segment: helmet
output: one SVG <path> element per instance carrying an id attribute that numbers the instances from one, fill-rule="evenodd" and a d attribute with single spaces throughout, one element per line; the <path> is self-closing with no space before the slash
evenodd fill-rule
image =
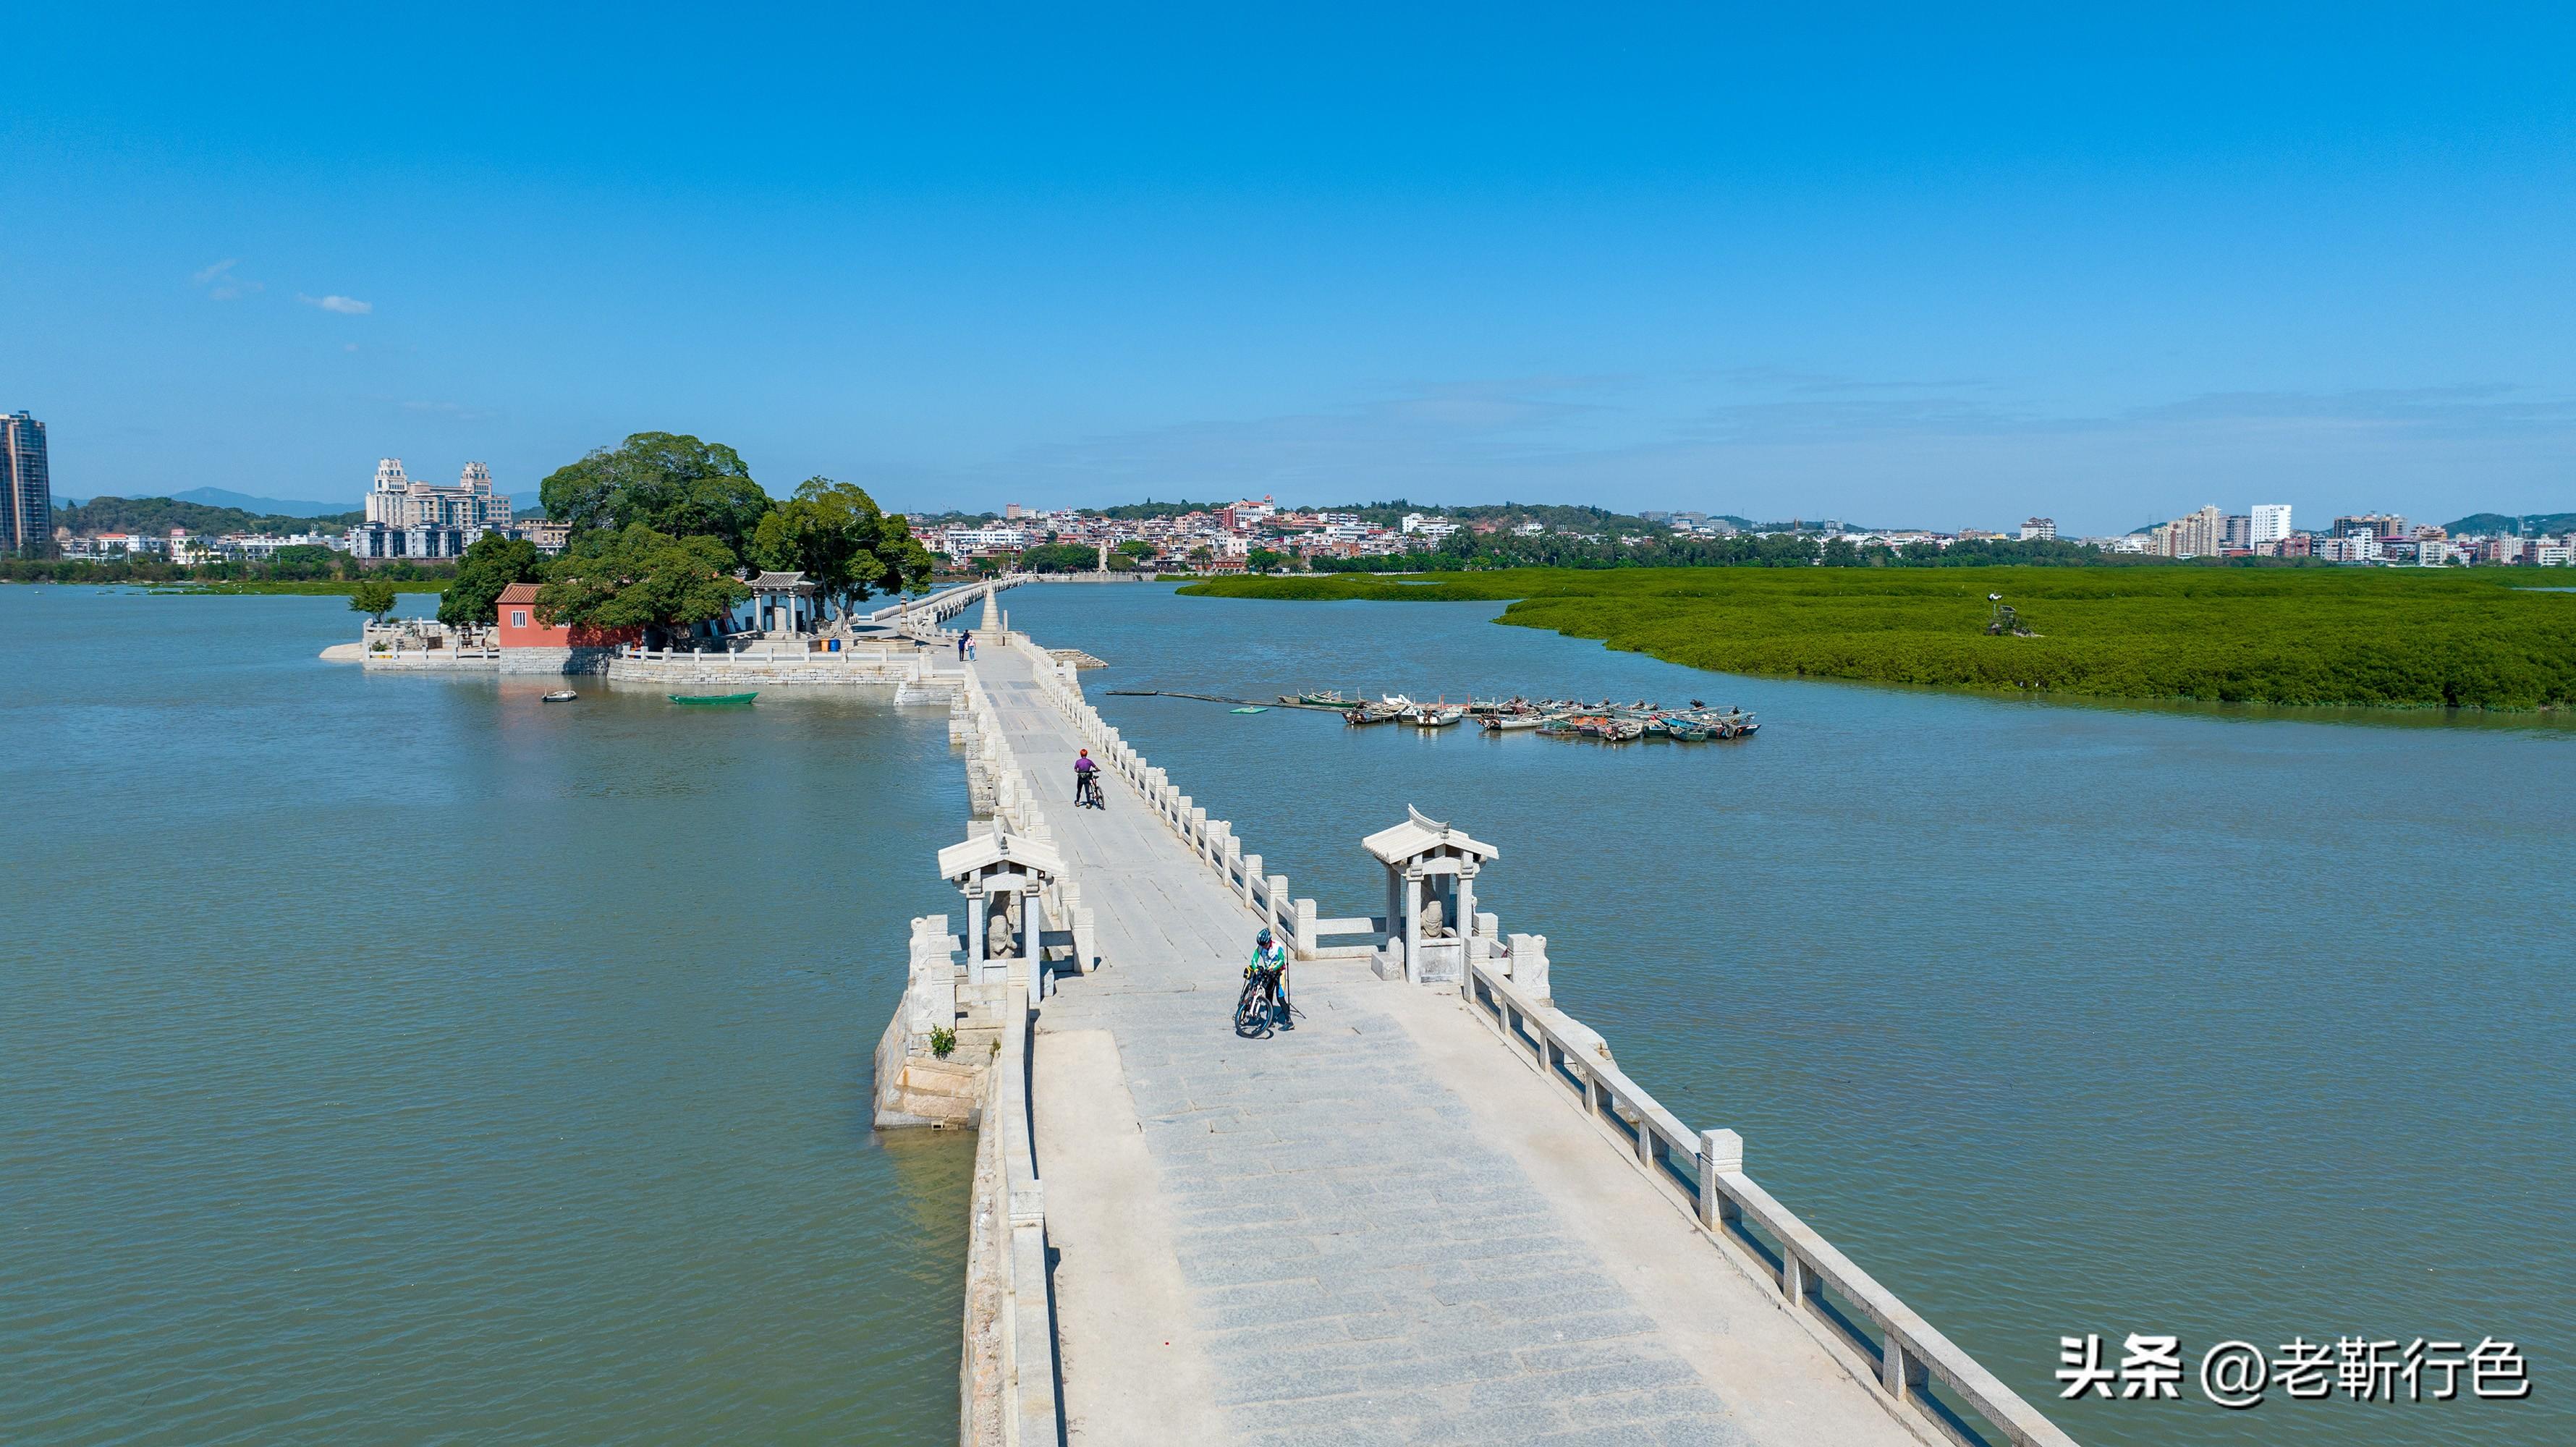
<path id="1" fill-rule="evenodd" d="M 1257 943 L 1265 946 L 1273 943 L 1273 934 L 1271 930 L 1265 927 L 1258 932 Z"/>
<path id="2" fill-rule="evenodd" d="M 1088 751 L 1086 747 L 1078 750 L 1079 755 L 1083 757 L 1088 757 Z"/>

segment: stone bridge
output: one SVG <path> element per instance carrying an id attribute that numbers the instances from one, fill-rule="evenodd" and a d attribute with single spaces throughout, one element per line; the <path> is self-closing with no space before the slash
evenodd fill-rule
<path id="1" fill-rule="evenodd" d="M 979 1124 L 960 1437 L 967 1444 L 1542 1442 L 1788 1444 L 2016 1443 L 2072 1447 L 2070 1439 L 1754 1182 L 1736 1133 L 1684 1124 L 1620 1069 L 1609 1042 L 1554 1006 L 1544 936 L 1508 932 L 1475 902 L 1474 879 L 1499 847 L 1414 813 L 1365 842 L 1388 876 L 1385 913 L 1328 919 L 1099 718 L 1068 668 L 1003 624 L 985 591 L 977 658 L 951 718 L 981 822 L 939 864 L 962 895 L 962 930 L 938 915 L 914 922 L 908 990 L 876 1054 L 880 1124 Z M 1292 945 L 1296 1028 L 1267 1039 L 1239 1039 L 1229 1024 L 1253 934 L 1266 924 Z M 1070 762 L 1081 747 L 1104 764 L 1106 808 L 1074 808 Z"/>

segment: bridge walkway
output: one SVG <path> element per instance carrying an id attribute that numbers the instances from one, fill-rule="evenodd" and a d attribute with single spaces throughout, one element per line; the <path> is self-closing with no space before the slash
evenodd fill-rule
<path id="1" fill-rule="evenodd" d="M 984 685 L 1095 919 L 1102 970 L 1065 981 L 1043 1007 L 1032 1057 L 1036 1149 L 1053 1245 L 1064 1408 L 1073 1441 L 1277 1444 L 1483 1442 L 1880 1444 L 1930 1441 L 1824 1350 L 1769 1288 L 1738 1265 L 1449 992 L 1383 981 L 1353 962 L 1307 961 L 1292 968 L 1299 1027 L 1268 1040 L 1237 1039 L 1229 1017 L 1257 919 L 1111 774 L 1104 811 L 1071 807 L 1075 735 L 1015 653 L 994 648 L 978 666 Z"/>

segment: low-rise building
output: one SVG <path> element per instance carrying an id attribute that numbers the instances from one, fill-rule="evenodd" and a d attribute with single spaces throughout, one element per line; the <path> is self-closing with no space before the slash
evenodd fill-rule
<path id="1" fill-rule="evenodd" d="M 545 624 L 536 617 L 537 584 L 519 583 L 506 586 L 498 600 L 498 621 L 493 635 L 500 650 L 501 673 L 572 673 L 601 671 L 614 648 L 640 640 L 641 629 L 606 630 Z"/>

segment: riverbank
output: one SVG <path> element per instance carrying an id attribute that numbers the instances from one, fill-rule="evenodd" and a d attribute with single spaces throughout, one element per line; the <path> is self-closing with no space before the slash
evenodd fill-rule
<path id="1" fill-rule="evenodd" d="M 1432 577 L 1248 577 L 1201 582 L 1179 590 L 1191 596 L 1305 600 L 1511 601 L 1498 622 L 1555 631 L 1696 668 L 1735 673 L 2103 698 L 2402 708 L 2553 709 L 2576 703 L 2576 597 L 2513 584 L 2536 581 L 2513 571 L 2247 570 L 2142 567 L 2104 570 L 1998 567 L 1967 571 L 1911 572 L 1840 569 L 1716 569 L 1615 572 L 1530 569 Z M 1987 635 L 1995 592 L 2036 636 Z"/>

